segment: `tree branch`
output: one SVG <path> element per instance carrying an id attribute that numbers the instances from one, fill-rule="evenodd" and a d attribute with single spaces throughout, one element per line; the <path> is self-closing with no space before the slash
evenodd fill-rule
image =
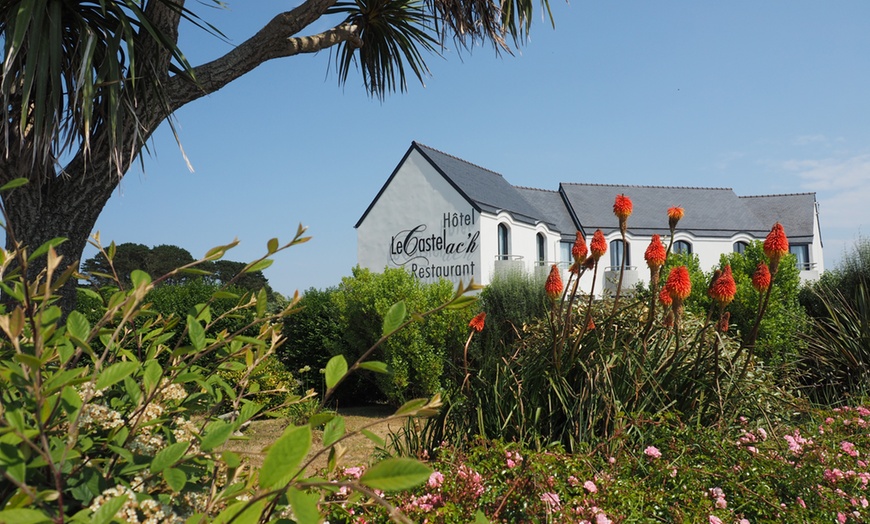
<path id="1" fill-rule="evenodd" d="M 193 68 L 196 82 L 192 83 L 178 76 L 172 78 L 167 85 L 167 97 L 173 112 L 190 102 L 208 94 L 215 92 L 269 60 L 320 51 L 343 42 L 349 42 L 357 46 L 362 45 L 357 26 L 345 23 L 315 35 L 300 37 L 293 36 L 320 18 L 337 0 L 310 0 L 290 11 L 279 14 L 258 32 L 250 38 L 225 55 L 211 62 Z"/>

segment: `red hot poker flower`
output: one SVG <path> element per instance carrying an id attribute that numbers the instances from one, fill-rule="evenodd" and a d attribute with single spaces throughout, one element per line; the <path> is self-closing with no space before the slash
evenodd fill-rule
<path id="1" fill-rule="evenodd" d="M 736 293 L 736 286 L 730 265 L 726 265 L 719 277 L 713 282 L 708 292 L 709 296 L 722 306 L 726 306 L 733 300 Z"/>
<path id="2" fill-rule="evenodd" d="M 663 306 L 668 307 L 672 305 L 673 301 L 671 298 L 667 288 L 666 287 L 662 287 L 659 293 L 659 299 Z"/>
<path id="3" fill-rule="evenodd" d="M 667 253 L 665 247 L 661 241 L 659 234 L 653 234 L 651 240 L 651 241 L 645 252 L 644 257 L 650 269 L 656 269 L 664 265 Z"/>
<path id="4" fill-rule="evenodd" d="M 585 260 L 588 253 L 588 249 L 584 238 L 581 232 L 577 230 L 576 235 L 576 239 L 574 244 L 572 248 L 572 255 L 574 259 L 578 264 L 582 264 Z"/>
<path id="5" fill-rule="evenodd" d="M 771 283 L 771 275 L 768 266 L 762 262 L 758 264 L 757 268 L 752 277 L 752 286 L 760 293 L 762 293 L 768 289 Z"/>
<path id="6" fill-rule="evenodd" d="M 600 257 L 604 255 L 607 249 L 607 244 L 602 231 L 599 229 L 594 232 L 593 238 L 590 245 L 591 253 L 592 258 L 597 261 Z"/>
<path id="7" fill-rule="evenodd" d="M 683 218 L 684 214 L 684 209 L 681 207 L 673 206 L 668 209 L 667 213 L 669 220 L 669 228 L 673 231 L 679 221 Z"/>
<path id="8" fill-rule="evenodd" d="M 770 261 L 772 266 L 775 268 L 780 259 L 785 255 L 789 253 L 789 243 L 783 227 L 779 222 L 776 222 L 764 242 L 763 249 L 765 254 Z"/>
<path id="9" fill-rule="evenodd" d="M 486 312 L 481 312 L 476 315 L 468 324 L 470 328 L 479 333 L 483 330 L 485 324 Z"/>
<path id="10" fill-rule="evenodd" d="M 681 302 L 687 298 L 691 292 L 691 282 L 688 271 L 687 266 L 676 266 L 671 271 L 664 287 L 668 292 L 672 300 Z"/>
<path id="11" fill-rule="evenodd" d="M 563 284 L 559 270 L 556 264 L 552 264 L 550 273 L 545 283 L 545 291 L 551 300 L 555 301 L 562 294 Z"/>
<path id="12" fill-rule="evenodd" d="M 619 220 L 620 228 L 624 233 L 627 219 L 632 214 L 633 205 L 631 199 L 623 194 L 617 195 L 613 207 L 613 211 Z"/>

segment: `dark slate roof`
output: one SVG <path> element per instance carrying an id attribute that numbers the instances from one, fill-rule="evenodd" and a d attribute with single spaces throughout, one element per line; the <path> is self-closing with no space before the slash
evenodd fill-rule
<path id="1" fill-rule="evenodd" d="M 768 230 L 778 221 L 782 224 L 787 236 L 792 243 L 805 243 L 812 242 L 814 234 L 814 221 L 816 209 L 815 193 L 798 193 L 796 194 L 788 194 L 753 196 L 740 197 L 741 202 L 752 211 L 761 223 L 767 226 Z"/>
<path id="2" fill-rule="evenodd" d="M 518 190 L 504 179 L 502 175 L 413 141 L 412 147 L 420 151 L 444 177 L 480 211 L 495 213 L 506 210 L 518 221 L 534 224 L 540 222 L 550 223 L 545 214 L 528 202 Z"/>
<path id="3" fill-rule="evenodd" d="M 629 232 L 647 235 L 655 233 L 663 234 L 668 232 L 667 208 L 678 205 L 686 211 L 678 227 L 681 231 L 689 231 L 698 236 L 719 237 L 729 237 L 736 233 L 742 232 L 757 237 L 766 235 L 770 227 L 762 225 L 756 217 L 730 188 L 709 188 L 562 183 L 559 189 L 566 197 L 586 235 L 599 228 L 606 234 L 618 230 L 618 219 L 614 216 L 612 208 L 616 196 L 623 193 L 633 201 L 633 212 L 628 221 Z"/>
<path id="4" fill-rule="evenodd" d="M 563 240 L 574 240 L 578 226 L 574 221 L 566 205 L 560 192 L 517 186 L 515 187 L 526 200 L 541 212 L 542 216 L 547 217 L 548 222 L 555 225 L 556 229 L 562 234 Z"/>

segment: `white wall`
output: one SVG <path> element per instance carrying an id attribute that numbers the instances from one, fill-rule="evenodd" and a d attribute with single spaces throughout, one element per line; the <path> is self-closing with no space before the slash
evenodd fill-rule
<path id="1" fill-rule="evenodd" d="M 479 283 L 484 276 L 481 261 L 483 245 L 480 237 L 481 216 L 415 149 L 401 166 L 357 229 L 359 266 L 382 272 L 385 267 L 403 267 L 414 273 L 422 282 L 436 282 L 441 274 L 456 284 L 461 280 L 467 284 L 472 277 Z M 448 215 L 451 223 L 445 225 L 445 219 Z"/>
<path id="2" fill-rule="evenodd" d="M 545 262 L 554 263 L 558 261 L 558 244 L 560 235 L 550 230 L 545 224 L 539 223 L 534 225 L 514 220 L 511 214 L 503 211 L 495 215 L 485 214 L 481 215 L 481 255 L 484 271 L 482 283 L 488 285 L 496 271 L 511 269 L 521 269 L 528 272 L 536 271 L 537 264 L 537 234 L 542 233 L 545 237 Z M 508 227 L 510 240 L 509 247 L 508 260 L 498 260 L 498 224 L 504 224 Z M 546 269 L 549 272 L 549 265 L 545 265 Z"/>

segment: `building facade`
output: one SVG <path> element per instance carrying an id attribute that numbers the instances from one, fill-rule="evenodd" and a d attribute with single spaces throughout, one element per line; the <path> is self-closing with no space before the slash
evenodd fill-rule
<path id="1" fill-rule="evenodd" d="M 609 247 L 594 289 L 606 292 L 614 287 L 624 251 L 628 251 L 623 287 L 646 281 L 648 275 L 643 256 L 652 234 L 659 234 L 666 244 L 670 236 L 666 211 L 671 206 L 682 206 L 686 213 L 674 235 L 674 251 L 697 254 L 701 267 L 707 271 L 717 264 L 722 253 L 739 252 L 751 241 L 764 239 L 775 221 L 783 224 L 804 280 L 816 280 L 824 268 L 817 204 L 814 193 L 739 197 L 731 189 L 562 183 L 556 191 L 510 185 L 501 175 L 414 141 L 400 162 L 357 223 L 359 265 L 378 272 L 387 267 L 403 267 L 422 281 L 448 280 L 488 284 L 497 273 L 506 271 L 547 272 L 554 263 L 566 272 L 571 260 L 570 250 L 578 230 L 589 240 L 597 228 L 604 232 Z M 611 207 L 617 194 L 629 196 L 634 204 L 624 245 Z M 592 285 L 591 277 L 584 276 L 580 285 L 589 291 Z"/>

